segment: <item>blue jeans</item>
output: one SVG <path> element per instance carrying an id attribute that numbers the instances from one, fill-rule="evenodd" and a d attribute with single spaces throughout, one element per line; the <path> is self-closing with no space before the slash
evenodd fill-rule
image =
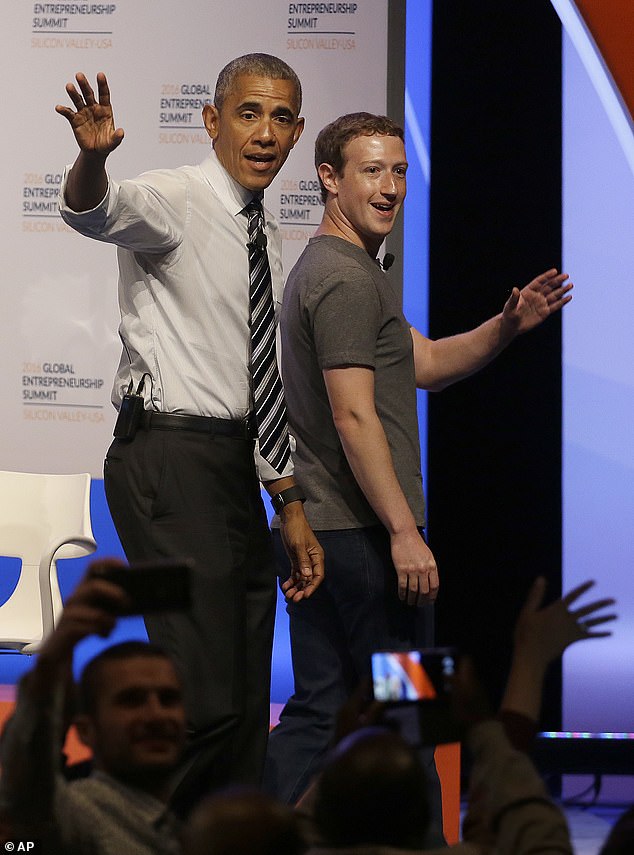
<path id="1" fill-rule="evenodd" d="M 362 679 L 370 677 L 370 656 L 374 650 L 395 649 L 433 645 L 433 611 L 431 607 L 417 609 L 406 605 L 398 599 L 396 574 L 391 559 L 389 535 L 382 526 L 360 529 L 315 532 L 325 552 L 326 580 L 309 600 L 288 604 L 289 622 L 295 691 L 282 712 L 279 725 L 270 733 L 264 780 L 264 789 L 287 803 L 295 803 L 319 771 L 334 734 L 336 715 Z M 423 759 L 430 774 L 430 799 L 433 815 L 441 817 L 439 784 L 431 748 Z M 274 532 L 274 543 L 280 578 L 288 578 L 289 566 L 278 532 Z"/>

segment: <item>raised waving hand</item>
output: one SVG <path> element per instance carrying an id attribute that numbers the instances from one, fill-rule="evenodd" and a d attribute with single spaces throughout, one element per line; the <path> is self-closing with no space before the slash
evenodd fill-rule
<path id="1" fill-rule="evenodd" d="M 105 74 L 100 71 L 97 75 L 97 98 L 85 75 L 79 71 L 76 75 L 77 86 L 73 83 L 68 83 L 65 88 L 75 108 L 59 105 L 55 107 L 56 112 L 63 116 L 69 121 L 79 147 L 82 152 L 100 155 L 105 158 L 120 144 L 124 136 L 124 130 L 115 126 L 109 88 Z"/>
<path id="2" fill-rule="evenodd" d="M 538 276 L 521 289 L 514 287 L 504 307 L 502 315 L 502 321 L 509 329 L 513 335 L 522 334 L 536 327 L 552 314 L 558 311 L 572 299 L 570 292 L 573 287 L 566 273 L 560 273 L 553 267 Z"/>

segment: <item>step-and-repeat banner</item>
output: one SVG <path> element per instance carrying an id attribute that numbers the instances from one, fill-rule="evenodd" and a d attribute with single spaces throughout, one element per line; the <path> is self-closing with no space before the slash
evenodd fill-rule
<path id="1" fill-rule="evenodd" d="M 201 107 L 212 99 L 217 73 L 232 58 L 255 50 L 276 54 L 296 69 L 304 88 L 305 133 L 266 195 L 266 204 L 280 220 L 286 270 L 294 263 L 321 217 L 321 201 L 313 165 L 313 141 L 320 128 L 341 113 L 360 110 L 386 112 L 387 0 L 359 0 L 355 2 L 304 2 L 241 0 L 211 3 L 206 0 L 118 0 L 113 3 L 5 1 L 3 7 L 2 95 L 4 128 L 0 143 L 2 178 L 0 204 L 2 283 L 0 400 L 3 436 L 0 469 L 55 472 L 88 471 L 99 478 L 115 417 L 110 401 L 111 382 L 119 357 L 116 249 L 75 235 L 59 218 L 56 199 L 63 166 L 75 159 L 76 147 L 68 122 L 53 111 L 57 103 L 70 103 L 63 86 L 83 70 L 93 84 L 98 70 L 107 73 L 117 125 L 125 129 L 124 141 L 108 161 L 115 178 L 131 177 L 145 170 L 200 162 L 211 144 L 201 121 Z"/>

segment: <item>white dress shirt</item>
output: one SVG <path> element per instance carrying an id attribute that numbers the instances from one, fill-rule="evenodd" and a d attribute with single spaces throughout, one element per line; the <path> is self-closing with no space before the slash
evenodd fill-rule
<path id="1" fill-rule="evenodd" d="M 241 212 L 254 195 L 235 181 L 221 165 L 213 151 L 201 165 L 153 171 L 119 183 L 109 177 L 108 190 L 98 207 L 82 213 L 73 212 L 65 203 L 67 166 L 60 191 L 60 212 L 65 222 L 83 235 L 114 244 L 118 246 L 120 325 L 119 330 L 124 346 L 111 397 L 117 409 L 132 379 L 134 392 L 144 375 L 145 408 L 164 412 L 241 419 L 253 410 L 250 377 L 249 282 L 247 216 Z M 265 211 L 268 251 L 276 313 L 278 319 L 283 287 L 280 234 L 276 221 Z M 265 482 L 292 473 L 292 463 L 280 474 L 256 454 L 260 478 Z"/>

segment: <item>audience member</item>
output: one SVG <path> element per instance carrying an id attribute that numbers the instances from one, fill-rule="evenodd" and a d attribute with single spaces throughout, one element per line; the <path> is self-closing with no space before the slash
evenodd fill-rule
<path id="1" fill-rule="evenodd" d="M 181 852 L 178 824 L 166 806 L 171 777 L 183 750 L 185 735 L 185 714 L 181 681 L 169 657 L 160 649 L 140 641 L 111 646 L 88 663 L 82 675 L 79 692 L 81 709 L 74 720 L 81 740 L 93 751 L 93 769 L 89 777 L 67 782 L 61 773 L 60 748 L 63 737 L 65 700 L 72 683 L 72 656 L 77 643 L 91 634 L 110 635 L 120 611 L 129 605 L 122 589 L 101 577 L 100 572 L 114 562 L 95 562 L 66 603 L 58 625 L 44 643 L 33 668 L 20 683 L 15 713 L 4 732 L 0 754 L 3 772 L 0 784 L 0 808 L 10 817 L 16 838 L 41 841 L 45 852 L 110 855 L 176 855 Z"/>
<path id="2" fill-rule="evenodd" d="M 542 680 L 547 665 L 575 641 L 610 635 L 602 626 L 616 617 L 603 611 L 615 601 L 606 598 L 573 608 L 578 600 L 594 583 L 585 583 L 547 607 L 540 608 L 546 585 L 541 577 L 534 583 L 516 624 L 514 656 L 501 711 L 503 722 L 492 718 L 469 659 L 462 659 L 454 685 L 453 716 L 466 727 L 466 743 L 473 756 L 468 809 L 463 826 L 463 842 L 451 849 L 458 855 L 493 852 L 499 855 L 551 855 L 573 852 L 564 815 L 551 800 L 527 754 L 513 747 L 505 731 L 506 715 L 514 731 L 521 722 L 520 733 L 534 729 L 541 704 Z M 427 809 L 423 771 L 415 750 L 396 734 L 373 727 L 352 735 L 337 747 L 319 779 L 311 796 L 304 801 L 302 808 L 312 814 L 319 842 L 310 849 L 310 855 L 366 855 L 395 855 L 399 852 L 432 852 L 423 848 Z"/>
<path id="3" fill-rule="evenodd" d="M 315 822 L 324 840 L 331 846 L 345 847 L 362 843 L 422 850 L 430 817 L 429 813 L 427 776 L 416 752 L 400 735 L 381 728 L 364 728 L 348 737 L 341 743 L 335 759 L 327 765 L 320 777 L 314 815 Z"/>
<path id="4" fill-rule="evenodd" d="M 184 855 L 302 855 L 307 849 L 296 814 L 292 809 L 270 797 L 255 790 L 236 789 L 222 791 L 211 796 L 199 806 L 193 814 L 186 830 L 184 844 Z"/>
<path id="5" fill-rule="evenodd" d="M 630 855 L 634 850 L 634 805 L 622 814 L 616 823 L 600 851 L 599 855 Z"/>

